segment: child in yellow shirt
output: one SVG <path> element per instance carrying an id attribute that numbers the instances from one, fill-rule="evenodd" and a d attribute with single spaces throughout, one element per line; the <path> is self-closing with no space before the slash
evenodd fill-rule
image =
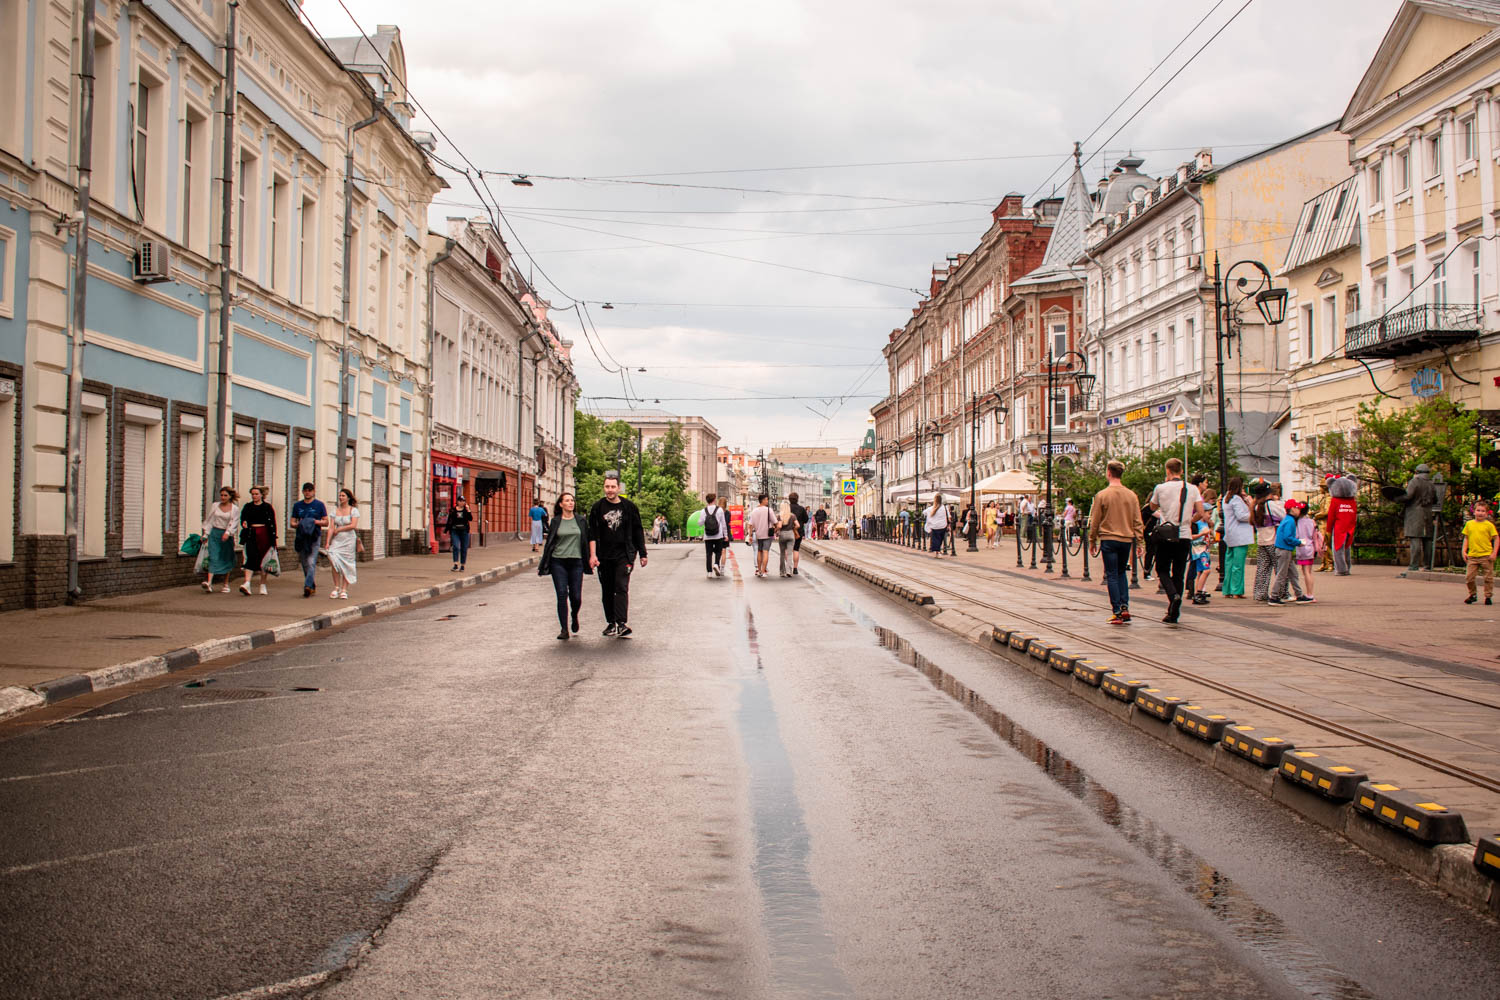
<path id="1" fill-rule="evenodd" d="M 1482 502 L 1475 506 L 1472 519 L 1466 522 L 1462 530 L 1468 595 L 1464 603 L 1471 604 L 1476 602 L 1476 579 L 1482 572 L 1484 582 L 1485 604 L 1491 606 L 1494 586 L 1494 570 L 1496 558 L 1496 541 L 1498 533 L 1495 525 L 1489 518 L 1489 510 Z"/>

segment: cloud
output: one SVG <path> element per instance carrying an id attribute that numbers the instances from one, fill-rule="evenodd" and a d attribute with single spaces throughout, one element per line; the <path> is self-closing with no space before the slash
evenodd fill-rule
<path id="1" fill-rule="evenodd" d="M 1001 195 L 1061 185 L 1069 152 L 1211 6 L 1211 2 L 955 0 L 938 8 L 910 3 L 770 0 L 750 8 L 697 2 L 508 4 L 448 0 L 418 8 L 391 0 L 345 0 L 364 24 L 397 23 L 402 30 L 412 92 L 471 159 L 489 169 L 576 176 L 658 175 L 643 180 L 801 192 L 794 195 L 538 180 L 532 189 L 489 182 L 536 261 L 568 294 L 595 302 L 708 303 L 590 310 L 611 352 L 634 369 L 635 391 L 679 413 L 702 413 L 734 444 L 825 443 L 848 447 L 863 434 L 869 399 L 837 401 L 862 372 L 828 365 L 878 363 L 890 329 L 904 323 L 932 266 L 977 244 Z M 1130 147 L 1144 155 L 1147 171 L 1164 172 L 1208 145 L 1223 162 L 1340 116 L 1399 0 L 1258 0 L 1107 147 L 1110 160 Z M 596 364 L 571 313 L 559 313 L 588 395 L 620 395 L 620 380 Z M 1229 1 L 1086 147 L 1091 152 L 1237 7 Z M 354 33 L 336 0 L 304 0 L 310 19 L 330 35 Z M 475 202 L 461 179 L 442 201 Z M 478 210 L 451 204 L 434 206 L 434 219 Z M 817 397 L 809 400 L 754 401 L 756 393 Z M 863 391 L 884 392 L 886 375 L 878 369 Z M 537 272 L 534 280 L 561 305 L 566 300 Z M 1103 153 L 1087 165 L 1092 178 L 1109 165 Z M 838 169 L 759 169 L 874 163 Z M 871 285 L 807 272 L 865 278 Z"/>

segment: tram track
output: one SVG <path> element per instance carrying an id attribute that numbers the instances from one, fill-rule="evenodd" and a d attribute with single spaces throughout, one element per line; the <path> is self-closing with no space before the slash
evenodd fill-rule
<path id="1" fill-rule="evenodd" d="M 1402 744 L 1181 667 L 1133 649 L 1075 631 L 1051 621 L 991 602 L 933 580 L 922 570 L 920 557 L 903 557 L 892 567 L 927 590 L 1004 615 L 1108 652 L 1253 705 L 1273 711 L 1326 732 L 1383 751 L 1486 790 L 1500 794 L 1500 780 Z M 1287 653 L 1270 644 L 1233 636 L 1224 636 L 1189 626 L 1185 630 L 1210 635 L 1217 639 L 1271 651 L 1283 656 L 1295 656 L 1326 668 L 1342 670 L 1420 690 L 1441 697 L 1500 712 L 1500 705 L 1359 669 L 1331 663 L 1305 653 Z M 1439 734 L 1477 748 L 1482 746 L 1446 734 Z M 864 568 L 876 571 L 882 568 L 865 564 Z M 1500 717 L 1495 724 L 1500 729 Z"/>

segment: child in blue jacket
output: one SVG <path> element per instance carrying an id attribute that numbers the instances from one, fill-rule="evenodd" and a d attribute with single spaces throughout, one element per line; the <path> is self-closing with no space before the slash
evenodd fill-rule
<path id="1" fill-rule="evenodd" d="M 1298 529 L 1299 519 L 1306 516 L 1307 506 L 1296 500 L 1288 500 L 1285 505 L 1286 515 L 1277 526 L 1274 541 L 1275 576 L 1268 602 L 1271 606 L 1286 603 L 1289 586 L 1296 594 L 1295 603 L 1309 603 L 1304 594 L 1296 571 L 1295 554 L 1300 544 Z"/>

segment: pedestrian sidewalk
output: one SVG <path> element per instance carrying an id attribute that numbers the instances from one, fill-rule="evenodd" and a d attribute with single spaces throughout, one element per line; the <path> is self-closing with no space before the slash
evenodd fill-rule
<path id="1" fill-rule="evenodd" d="M 1184 620 L 1218 618 L 1302 634 L 1376 645 L 1389 651 L 1468 664 L 1495 671 L 1500 681 L 1500 604 L 1485 607 L 1481 602 L 1465 606 L 1461 574 L 1422 574 L 1417 579 L 1404 579 L 1401 566 L 1359 565 L 1345 578 L 1330 572 L 1313 574 L 1315 604 L 1274 607 L 1253 601 L 1255 568 L 1253 559 L 1246 568 L 1245 601 L 1226 599 L 1214 591 L 1209 606 L 1183 605 Z M 1053 572 L 1046 573 L 1039 558 L 1037 569 L 1030 569 L 1030 550 L 1024 550 L 1025 568 L 1017 568 L 1015 537 L 1007 535 L 998 549 L 989 550 L 981 537 L 979 553 L 967 552 L 965 539 L 957 542 L 957 554 L 942 561 L 980 567 L 1018 578 L 1050 582 L 1104 595 L 1102 565 L 1096 556 L 1087 558 L 1091 580 L 1083 581 L 1083 554 L 1067 557 L 1068 578 L 1061 577 L 1062 560 L 1055 560 Z M 1139 576 L 1140 587 L 1131 591 L 1131 604 L 1166 610 L 1156 581 Z M 880 542 L 861 542 L 857 544 L 908 552 L 918 551 Z M 1218 586 L 1216 564 L 1209 585 Z M 1137 617 L 1145 616 L 1137 606 Z"/>
<path id="2" fill-rule="evenodd" d="M 77 605 L 0 613 L 0 634 L 6 637 L 0 653 L 0 718 L 40 702 L 28 692 L 40 692 L 47 701 L 58 700 L 57 682 L 201 645 L 256 633 L 271 633 L 319 616 L 357 617 L 376 601 L 395 605 L 396 598 L 427 599 L 432 588 L 460 580 L 475 583 L 532 558 L 529 542 L 507 541 L 471 548 L 465 572 L 453 572 L 447 554 L 401 556 L 360 563 L 349 600 L 330 600 L 331 579 L 325 562 L 320 565 L 319 591 L 308 599 L 302 596 L 302 576 L 295 563 L 268 584 L 269 595 L 246 597 L 237 590 L 240 574 L 234 573 L 231 593 L 205 593 L 197 584 L 99 600 Z"/>
<path id="3" fill-rule="evenodd" d="M 1398 579 L 1393 569 L 1364 567 L 1348 578 L 1317 573 L 1318 604 L 1274 607 L 1216 597 L 1209 607 L 1186 605 L 1178 629 L 1160 624 L 1166 603 L 1147 580 L 1130 595 L 1134 623 L 1126 627 L 1108 625 L 1109 603 L 1092 561 L 1090 582 L 1081 581 L 1082 563 L 1069 559 L 1070 578 L 1015 567 L 1015 549 L 941 557 L 880 542 L 816 542 L 813 552 L 827 563 L 918 605 L 939 625 L 1053 681 L 1076 695 L 1182 750 L 1393 863 L 1477 905 L 1500 907 L 1500 888 L 1474 869 L 1475 843 L 1426 847 L 1353 808 L 1350 797 L 1312 793 L 1277 770 L 1263 770 L 1204 737 L 1195 738 L 1134 699 L 1133 684 L 1150 690 L 1161 705 L 1186 704 L 1278 737 L 1339 766 L 1463 815 L 1470 840 L 1500 832 L 1500 670 L 1496 660 L 1495 606 L 1461 604 L 1465 591 L 1442 582 Z M 1080 657 L 1126 680 L 1114 696 L 1048 658 L 1055 649 L 1063 657 Z"/>

